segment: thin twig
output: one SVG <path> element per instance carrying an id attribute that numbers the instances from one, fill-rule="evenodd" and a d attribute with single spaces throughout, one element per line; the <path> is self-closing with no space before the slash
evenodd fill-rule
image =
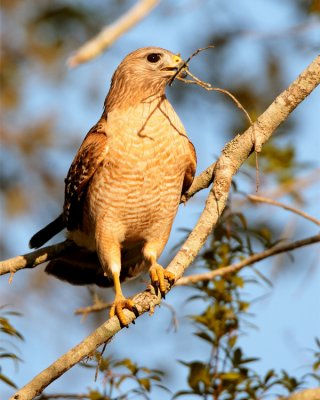
<path id="1" fill-rule="evenodd" d="M 251 126 L 253 124 L 252 120 L 249 114 L 237 98 L 228 91 L 224 89 L 216 87 L 212 87 L 210 83 L 205 82 L 201 80 L 190 72 L 188 68 L 188 64 L 190 60 L 202 51 L 206 50 L 210 48 L 214 48 L 216 46 L 211 45 L 204 48 L 197 49 L 186 61 L 178 70 L 171 79 L 169 85 L 171 86 L 173 82 L 176 78 L 181 81 L 188 84 L 194 84 L 198 85 L 202 87 L 208 91 L 217 91 L 223 93 L 227 95 L 234 101 L 238 108 L 244 112 Z M 258 142 L 255 132 L 255 129 L 253 129 L 254 147 L 255 152 L 256 174 L 256 192 L 258 192 L 260 184 L 259 169 L 258 154 L 261 150 L 261 143 Z M 185 77 L 181 75 L 181 71 L 182 71 L 193 79 L 185 79 Z"/>
<path id="2" fill-rule="evenodd" d="M 252 127 L 253 123 L 251 117 L 247 111 L 242 105 L 238 99 L 228 91 L 224 89 L 216 87 L 212 87 L 210 83 L 205 82 L 201 80 L 194 75 L 186 68 L 184 72 L 193 79 L 186 79 L 179 75 L 178 74 L 177 79 L 185 83 L 190 84 L 195 84 L 200 86 L 208 91 L 217 91 L 225 94 L 229 96 L 235 103 L 239 109 L 243 111 Z M 256 191 L 257 193 L 260 185 L 259 169 L 258 154 L 261 150 L 262 146 L 260 142 L 258 142 L 255 129 L 252 130 L 255 154 L 256 172 Z"/>
<path id="3" fill-rule="evenodd" d="M 304 239 L 296 241 L 292 243 L 279 245 L 273 247 L 260 253 L 255 254 L 242 261 L 235 264 L 220 268 L 206 273 L 198 274 L 180 278 L 176 285 L 177 286 L 183 286 L 188 285 L 202 281 L 209 281 L 216 277 L 220 276 L 224 276 L 238 271 L 245 267 L 272 256 L 290 251 L 306 246 L 319 242 L 320 242 L 320 234 Z"/>
<path id="4" fill-rule="evenodd" d="M 96 57 L 99 55 L 122 35 L 135 25 L 147 15 L 148 15 L 153 8 L 158 4 L 160 0 L 140 0 L 126 13 L 109 26 L 104 27 L 100 33 L 80 47 L 67 61 L 69 67 L 75 67 Z"/>
<path id="5" fill-rule="evenodd" d="M 75 315 L 82 315 L 87 316 L 88 314 L 101 311 L 111 307 L 112 305 L 112 303 L 101 302 L 101 301 L 88 306 L 79 308 L 74 311 Z"/>
<path id="6" fill-rule="evenodd" d="M 291 195 L 295 192 L 299 193 L 304 189 L 308 187 L 316 182 L 318 183 L 320 174 L 320 168 L 317 168 L 309 174 L 307 176 L 301 177 L 293 181 L 285 182 L 281 184 L 276 186 L 276 188 L 268 193 L 268 197 L 276 198 L 274 197 L 280 198 L 287 195 Z"/>
<path id="7" fill-rule="evenodd" d="M 171 86 L 176 78 L 180 79 L 179 78 L 181 72 L 184 71 L 186 72 L 188 69 L 188 64 L 191 59 L 201 52 L 211 48 L 212 48 L 216 47 L 214 45 L 210 45 L 203 48 L 200 48 L 193 52 L 184 63 L 183 63 L 172 77 L 170 80 L 169 85 L 170 86 Z"/>
<path id="8" fill-rule="evenodd" d="M 254 202 L 258 202 L 265 203 L 280 207 L 282 208 L 290 211 L 301 216 L 306 219 L 311 221 L 317 225 L 320 226 L 320 221 L 314 217 L 294 207 L 290 206 L 278 201 L 265 197 L 253 195 L 248 195 L 249 200 L 253 201 Z"/>
<path id="9" fill-rule="evenodd" d="M 231 98 L 234 101 L 238 108 L 242 110 L 246 116 L 251 126 L 253 124 L 251 117 L 242 105 L 236 98 L 236 97 L 226 90 L 221 88 L 211 86 L 209 83 L 202 81 L 198 78 L 193 75 L 189 70 L 184 71 L 190 76 L 193 78 L 192 80 L 183 78 L 184 77 L 178 76 L 177 79 L 181 81 L 182 81 L 187 84 L 195 84 L 204 88 L 205 90 L 210 91 L 217 91 L 225 94 Z"/>

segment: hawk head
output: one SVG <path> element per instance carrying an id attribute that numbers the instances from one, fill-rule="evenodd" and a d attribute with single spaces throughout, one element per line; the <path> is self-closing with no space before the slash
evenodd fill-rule
<path id="1" fill-rule="evenodd" d="M 185 64 L 179 55 L 158 47 L 145 47 L 137 50 L 127 55 L 117 68 L 112 78 L 110 90 L 106 100 L 106 106 L 108 110 L 116 104 L 121 107 L 121 103 L 133 105 L 135 102 L 138 103 L 151 96 L 163 96 L 167 84 L 171 81 L 174 76 Z"/>
<path id="2" fill-rule="evenodd" d="M 162 48 L 156 47 L 146 47 L 137 50 L 127 55 L 118 67 L 117 72 L 122 73 L 131 73 L 135 75 L 145 75 L 147 79 L 161 82 L 165 85 L 184 63 L 179 54 L 175 54 Z"/>

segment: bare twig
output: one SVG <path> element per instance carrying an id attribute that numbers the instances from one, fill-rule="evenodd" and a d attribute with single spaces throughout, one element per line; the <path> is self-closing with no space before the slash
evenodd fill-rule
<path id="1" fill-rule="evenodd" d="M 213 48 L 215 46 L 210 46 L 196 50 L 179 69 L 171 79 L 170 85 L 172 84 L 175 78 L 188 84 L 194 84 L 198 85 L 202 87 L 208 91 L 217 91 L 225 94 L 231 98 L 234 101 L 238 108 L 244 112 L 251 126 L 253 124 L 252 119 L 247 111 L 242 105 L 238 99 L 228 91 L 224 89 L 216 87 L 212 87 L 210 83 L 205 82 L 201 80 L 190 72 L 188 68 L 188 62 L 201 51 L 205 50 L 209 48 Z M 258 153 L 261 151 L 262 146 L 257 140 L 255 132 L 255 129 L 253 129 L 254 145 L 255 154 L 256 172 L 256 191 L 257 193 L 260 185 Z M 186 74 L 193 79 L 186 79 L 179 73 L 183 70 Z"/>
<path id="2" fill-rule="evenodd" d="M 314 236 L 287 244 L 278 245 L 271 248 L 262 252 L 255 254 L 242 261 L 235 264 L 220 268 L 206 273 L 198 274 L 180 278 L 176 285 L 177 286 L 183 286 L 188 285 L 202 281 L 208 281 L 218 276 L 224 276 L 238 271 L 245 267 L 272 256 L 290 251 L 319 242 L 320 242 L 320 234 Z"/>
<path id="3" fill-rule="evenodd" d="M 94 312 L 98 312 L 106 309 L 111 307 L 112 305 L 112 303 L 108 303 L 100 301 L 99 302 L 95 302 L 95 303 L 89 306 L 79 308 L 75 310 L 75 314 L 77 315 L 81 315 L 82 314 L 85 316 L 89 314 Z"/>
<path id="4" fill-rule="evenodd" d="M 171 86 L 176 78 L 180 79 L 180 74 L 182 71 L 187 72 L 188 68 L 188 64 L 191 59 L 201 52 L 211 48 L 212 48 L 216 47 L 214 45 L 210 45 L 203 48 L 200 48 L 193 52 L 188 58 L 178 69 L 175 73 L 170 80 L 169 85 L 170 86 Z M 210 83 L 209 86 L 211 86 Z"/>
<path id="5" fill-rule="evenodd" d="M 69 58 L 67 62 L 70 67 L 75 67 L 96 57 L 99 55 L 122 35 L 135 25 L 147 15 L 148 15 L 153 8 L 158 4 L 160 0 L 140 0 L 126 13 L 113 23 L 111 25 L 107 26 L 95 37 L 82 46 Z"/>
<path id="6" fill-rule="evenodd" d="M 248 113 L 236 97 L 233 95 L 228 91 L 224 89 L 216 87 L 214 87 L 209 83 L 203 81 L 198 78 L 192 74 L 189 70 L 185 70 L 186 73 L 194 79 L 186 79 L 180 76 L 177 77 L 177 79 L 185 83 L 190 84 L 195 84 L 204 88 L 205 90 L 210 91 L 217 91 L 225 94 L 231 98 L 235 103 L 239 109 L 243 111 L 251 126 L 252 124 L 252 120 L 249 114 Z"/>
<path id="7" fill-rule="evenodd" d="M 205 207 L 195 227 L 179 251 L 169 265 L 168 270 L 174 273 L 177 281 L 182 276 L 184 272 L 195 259 L 218 220 L 226 205 L 231 184 L 232 178 L 251 153 L 254 146 L 253 140 L 252 129 L 255 129 L 261 145 L 268 141 L 277 127 L 282 123 L 297 106 L 301 102 L 320 84 L 320 57 L 317 57 L 287 89 L 279 95 L 276 99 L 254 124 L 241 135 L 237 135 L 234 139 L 225 146 L 215 168 L 215 178 L 213 187 L 208 196 Z M 40 393 L 52 382 L 117 333 L 121 328 L 118 318 L 114 316 L 100 326 L 80 343 L 62 356 L 30 381 L 13 396 L 11 400 L 30 400 Z M 140 315 L 151 310 L 161 302 L 160 294 L 156 295 L 149 291 L 145 291 L 132 298 Z M 125 309 L 124 314 L 129 323 L 138 317 L 130 311 Z"/>
<path id="8" fill-rule="evenodd" d="M 309 220 L 318 225 L 320 225 L 320 221 L 319 220 L 296 208 L 285 204 L 281 202 L 274 200 L 273 199 L 260 196 L 252 195 L 248 195 L 249 200 L 253 201 L 254 202 L 258 202 L 265 203 L 280 207 L 287 210 L 292 211 L 292 212 L 301 216 L 304 218 Z"/>
<path id="9" fill-rule="evenodd" d="M 284 196 L 293 194 L 297 192 L 301 193 L 302 190 L 308 187 L 316 182 L 318 183 L 320 174 L 320 168 L 317 168 L 306 176 L 298 178 L 293 181 L 285 182 L 279 185 L 273 190 L 268 192 L 268 197 L 275 198 L 280 198 Z"/>
<path id="10" fill-rule="evenodd" d="M 242 105 L 238 99 L 228 91 L 224 89 L 216 87 L 212 87 L 210 83 L 205 82 L 201 80 L 194 75 L 186 68 L 184 72 L 193 79 L 186 79 L 179 75 L 177 75 L 177 79 L 182 81 L 188 84 L 194 84 L 198 85 L 202 87 L 208 91 L 217 91 L 225 94 L 231 98 L 235 103 L 240 110 L 244 112 L 251 126 L 253 124 L 252 119 L 247 111 Z M 260 185 L 259 170 L 258 154 L 261 150 L 262 146 L 258 141 L 256 137 L 255 129 L 253 129 L 254 147 L 255 152 L 256 174 L 256 189 L 257 193 Z M 192 56 L 198 54 L 196 51 Z"/>

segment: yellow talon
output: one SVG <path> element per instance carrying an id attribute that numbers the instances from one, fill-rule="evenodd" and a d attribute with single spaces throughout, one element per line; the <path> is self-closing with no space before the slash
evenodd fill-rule
<path id="1" fill-rule="evenodd" d="M 122 293 L 118 271 L 113 274 L 114 281 L 115 295 L 115 299 L 111 307 L 110 312 L 110 317 L 117 316 L 122 326 L 128 326 L 128 322 L 124 314 L 123 309 L 126 308 L 133 312 L 137 316 L 138 316 L 138 312 L 133 301 L 130 299 L 125 298 Z"/>
<path id="2" fill-rule="evenodd" d="M 128 322 L 124 314 L 123 310 L 124 308 L 128 309 L 136 314 L 136 308 L 134 302 L 130 299 L 126 299 L 124 296 L 120 295 L 118 297 L 117 295 L 111 307 L 110 312 L 110 317 L 117 316 L 122 326 L 128 326 Z"/>
<path id="3" fill-rule="evenodd" d="M 169 281 L 170 285 L 171 284 L 175 281 L 175 276 L 172 272 L 168 271 L 158 264 L 155 264 L 150 267 L 149 271 L 150 277 L 152 284 L 155 288 L 159 288 L 160 291 L 162 296 L 164 296 L 166 291 L 166 287 L 167 285 L 165 281 L 165 279 Z"/>

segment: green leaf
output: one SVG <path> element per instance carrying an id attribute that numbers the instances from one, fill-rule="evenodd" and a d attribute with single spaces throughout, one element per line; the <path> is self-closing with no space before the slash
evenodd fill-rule
<path id="1" fill-rule="evenodd" d="M 211 344 L 212 344 L 214 340 L 210 335 L 205 332 L 198 332 L 196 333 L 195 334 L 195 335 L 208 342 Z"/>
<path id="2" fill-rule="evenodd" d="M 264 384 L 267 384 L 272 377 L 275 377 L 275 373 L 274 369 L 272 369 L 268 371 L 264 379 Z"/>
<path id="3" fill-rule="evenodd" d="M 206 365 L 201 362 L 192 362 L 187 364 L 190 370 L 189 373 L 188 378 L 188 382 L 189 386 L 193 389 L 195 393 L 200 393 L 200 383 L 203 383 L 206 388 L 210 387 L 211 385 L 211 378 L 209 370 L 207 365 Z"/>
<path id="4" fill-rule="evenodd" d="M 249 302 L 239 301 L 238 300 L 239 311 L 243 312 L 247 311 L 250 306 L 250 303 Z"/>
<path id="5" fill-rule="evenodd" d="M 237 335 L 234 335 L 228 338 L 228 346 L 231 348 L 233 348 L 237 341 L 238 337 Z"/>
<path id="6" fill-rule="evenodd" d="M 11 380 L 2 374 L 0 372 L 0 380 L 7 384 L 8 385 L 16 389 L 17 387 Z"/>
<path id="7" fill-rule="evenodd" d="M 320 361 L 316 361 L 313 365 L 313 370 L 315 371 L 320 368 Z"/>
<path id="8" fill-rule="evenodd" d="M 93 390 L 89 392 L 89 399 L 92 400 L 104 400 L 105 398 L 101 393 L 95 390 Z"/>
<path id="9" fill-rule="evenodd" d="M 10 358 L 15 360 L 16 361 L 21 361 L 23 360 L 18 357 L 18 356 L 13 353 L 1 353 L 0 356 L 0 358 Z"/>
<path id="10" fill-rule="evenodd" d="M 259 361 L 261 359 L 256 357 L 252 357 L 250 358 L 242 359 L 240 362 L 241 366 L 243 364 Z"/>
<path id="11" fill-rule="evenodd" d="M 150 392 L 151 388 L 150 380 L 147 378 L 141 378 L 139 379 L 138 380 L 139 384 L 146 390 L 149 392 Z"/>
<path id="12" fill-rule="evenodd" d="M 235 285 L 236 286 L 242 288 L 243 288 L 244 284 L 244 282 L 243 278 L 237 275 L 234 275 L 232 279 L 232 280 Z"/>
<path id="13" fill-rule="evenodd" d="M 242 350 L 240 348 L 236 348 L 234 352 L 233 359 L 233 364 L 236 368 L 241 362 L 242 356 Z"/>
<path id="14" fill-rule="evenodd" d="M 188 395 L 188 396 L 192 395 L 194 396 L 198 396 L 198 394 L 191 391 L 184 390 L 186 391 L 180 391 L 175 394 L 172 398 L 172 400 L 173 400 L 179 397 Z"/>
<path id="15" fill-rule="evenodd" d="M 223 380 L 232 381 L 236 381 L 240 379 L 241 377 L 241 375 L 237 372 L 230 372 L 226 373 L 223 373 L 218 376 Z"/>
<path id="16" fill-rule="evenodd" d="M 115 366 L 124 366 L 134 375 L 136 375 L 138 371 L 138 370 L 137 366 L 129 359 L 127 358 L 115 363 Z"/>

